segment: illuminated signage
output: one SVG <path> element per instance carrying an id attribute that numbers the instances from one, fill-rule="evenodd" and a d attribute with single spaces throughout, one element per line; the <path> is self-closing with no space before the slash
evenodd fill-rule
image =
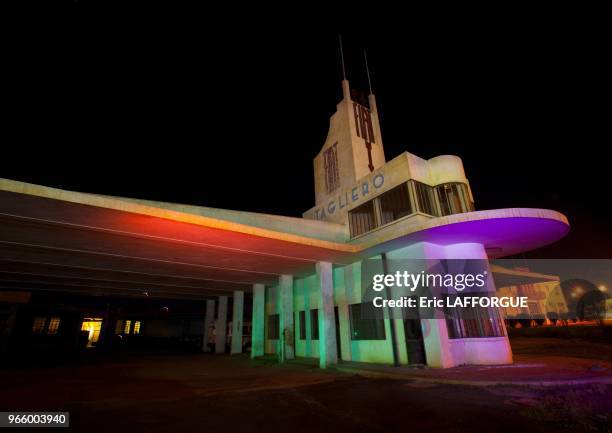
<path id="1" fill-rule="evenodd" d="M 328 215 L 332 215 L 337 211 L 345 208 L 350 204 L 356 202 L 374 192 L 378 190 L 384 185 L 385 179 L 383 173 L 378 173 L 370 179 L 361 182 L 351 189 L 346 191 L 327 203 L 326 205 L 319 207 L 314 210 L 314 218 L 318 220 L 322 220 L 326 219 Z"/>

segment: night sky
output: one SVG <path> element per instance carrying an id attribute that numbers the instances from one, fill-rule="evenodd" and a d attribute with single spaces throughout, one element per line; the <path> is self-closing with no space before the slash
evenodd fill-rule
<path id="1" fill-rule="evenodd" d="M 424 158 L 450 153 L 462 157 L 478 209 L 513 207 L 543 207 L 565 212 L 573 226 L 570 236 L 555 245 L 530 253 L 529 257 L 612 258 L 612 227 L 610 223 L 609 120 L 609 50 L 597 26 L 551 28 L 536 22 L 506 27 L 494 23 L 482 26 L 449 26 L 447 22 L 432 20 L 402 32 L 368 32 L 345 28 L 297 30 L 256 25 L 223 32 L 200 26 L 159 23 L 114 25 L 88 22 L 21 32 L 5 55 L 3 140 L 0 176 L 70 190 L 295 216 L 314 205 L 312 160 L 324 143 L 329 118 L 341 96 L 337 31 L 342 30 L 350 85 L 367 91 L 362 51 L 367 48 L 380 114 L 387 161 L 406 150 Z"/>

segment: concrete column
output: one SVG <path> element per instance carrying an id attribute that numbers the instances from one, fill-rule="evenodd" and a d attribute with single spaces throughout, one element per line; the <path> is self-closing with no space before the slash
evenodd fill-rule
<path id="1" fill-rule="evenodd" d="M 204 322 L 203 341 L 202 352 L 210 352 L 211 348 L 209 347 L 208 342 L 210 335 L 211 329 L 214 324 L 215 318 L 215 300 L 206 300 L 206 306 Z"/>
<path id="2" fill-rule="evenodd" d="M 313 349 L 312 346 L 311 326 L 310 315 L 310 294 L 311 296 L 310 286 L 304 283 L 303 288 L 304 309 L 305 311 L 304 318 L 305 316 L 305 338 L 306 336 L 304 356 L 307 357 L 311 357 Z"/>
<path id="3" fill-rule="evenodd" d="M 253 300 L 252 325 L 251 358 L 259 357 L 264 355 L 264 332 L 265 310 L 265 286 L 262 284 L 253 284 Z"/>
<path id="4" fill-rule="evenodd" d="M 215 353 L 220 354 L 225 353 L 225 348 L 227 328 L 227 312 L 228 296 L 219 296 L 219 306 L 217 319 L 215 327 L 216 335 Z"/>
<path id="5" fill-rule="evenodd" d="M 243 318 L 244 296 L 244 291 L 234 291 L 233 298 L 232 334 L 231 349 L 231 354 L 242 353 L 242 338 Z"/>
<path id="6" fill-rule="evenodd" d="M 332 264 L 328 262 L 318 262 L 316 265 L 317 286 L 319 299 L 319 345 L 320 367 L 325 368 L 333 364 L 337 364 L 337 355 L 336 336 L 334 312 L 333 281 Z"/>
<path id="7" fill-rule="evenodd" d="M 352 360 L 350 341 L 351 341 L 350 328 L 349 307 L 347 303 L 343 303 L 338 306 L 338 310 L 340 334 L 341 341 L 340 342 L 341 350 L 340 359 L 348 361 Z"/>
<path id="8" fill-rule="evenodd" d="M 293 306 L 293 276 L 289 275 L 281 275 L 279 278 L 279 289 L 278 293 L 279 301 L 279 322 L 280 336 L 279 341 L 282 346 L 279 346 L 279 352 L 281 363 L 285 359 L 292 359 L 296 356 L 294 351 L 295 343 L 294 319 Z"/>

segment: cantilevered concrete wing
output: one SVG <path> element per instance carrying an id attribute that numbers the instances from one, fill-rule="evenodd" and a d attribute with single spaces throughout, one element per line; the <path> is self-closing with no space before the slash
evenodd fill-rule
<path id="1" fill-rule="evenodd" d="M 503 209 L 462 213 L 441 217 L 405 217 L 351 241 L 346 225 L 322 221 L 226 210 L 73 192 L 4 179 L 0 179 L 0 288 L 23 290 L 61 290 L 104 295 L 153 296 L 199 298 L 223 294 L 236 290 L 249 290 L 254 283 L 277 284 L 279 275 L 307 276 L 315 273 L 315 264 L 320 261 L 343 265 L 387 251 L 423 241 L 441 245 L 465 242 L 482 243 L 490 257 L 500 257 L 536 248 L 553 242 L 564 236 L 569 229 L 567 219 L 559 212 L 537 209 Z"/>
<path id="2" fill-rule="evenodd" d="M 316 262 L 349 263 L 351 254 L 359 248 L 339 241 L 347 237 L 344 225 L 283 217 L 151 202 L 67 191 L 3 179 L 0 180 L 0 288 L 84 291 L 90 294 L 116 294 L 141 296 L 144 292 L 161 296 L 198 297 L 223 294 L 237 289 L 250 290 L 252 283 L 276 283 L 280 274 L 304 275 L 314 272 Z"/>

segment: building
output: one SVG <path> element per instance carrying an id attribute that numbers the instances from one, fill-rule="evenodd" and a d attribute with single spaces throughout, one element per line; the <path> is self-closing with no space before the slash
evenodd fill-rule
<path id="1" fill-rule="evenodd" d="M 533 282 L 518 284 L 513 284 L 505 286 L 498 286 L 497 291 L 499 296 L 524 297 L 528 297 L 528 304 L 526 308 L 514 307 L 508 307 L 504 308 L 504 316 L 507 320 L 515 322 L 521 320 L 535 320 L 538 324 L 546 323 L 550 324 L 559 319 L 567 319 L 569 310 L 558 276 L 533 273 L 528 268 L 520 267 L 512 269 L 494 269 L 499 273 L 513 273 L 526 279 L 531 279 Z"/>
<path id="2" fill-rule="evenodd" d="M 383 262 L 402 259 L 425 260 L 432 264 L 447 259 L 470 259 L 485 260 L 515 254 L 554 242 L 565 235 L 569 228 L 566 216 L 551 210 L 519 208 L 475 211 L 472 193 L 460 157 L 445 155 L 426 160 L 406 152 L 386 162 L 375 96 L 362 100 L 351 96 L 348 80 L 342 81 L 343 97 L 330 121 L 328 137 L 314 161 L 315 185 L 315 206 L 304 213 L 303 219 L 64 191 L 0 178 L 0 289 L 22 291 L 54 290 L 82 295 L 196 299 L 206 301 L 202 329 L 225 329 L 228 321 L 228 297 L 232 295 L 232 354 L 241 352 L 245 293 L 252 293 L 251 357 L 275 354 L 286 360 L 297 356 L 317 358 L 323 368 L 345 360 L 403 365 L 424 364 L 434 367 L 449 367 L 464 364 L 497 364 L 513 362 L 503 320 L 496 309 L 483 310 L 478 321 L 468 328 L 461 316 L 450 320 L 432 318 L 364 320 L 360 314 L 365 292 L 361 279 L 364 261 L 377 257 Z M 84 328 L 111 334 L 123 317 L 97 324 L 93 317 Z M 215 333 L 217 351 L 223 351 L 227 334 Z"/>

